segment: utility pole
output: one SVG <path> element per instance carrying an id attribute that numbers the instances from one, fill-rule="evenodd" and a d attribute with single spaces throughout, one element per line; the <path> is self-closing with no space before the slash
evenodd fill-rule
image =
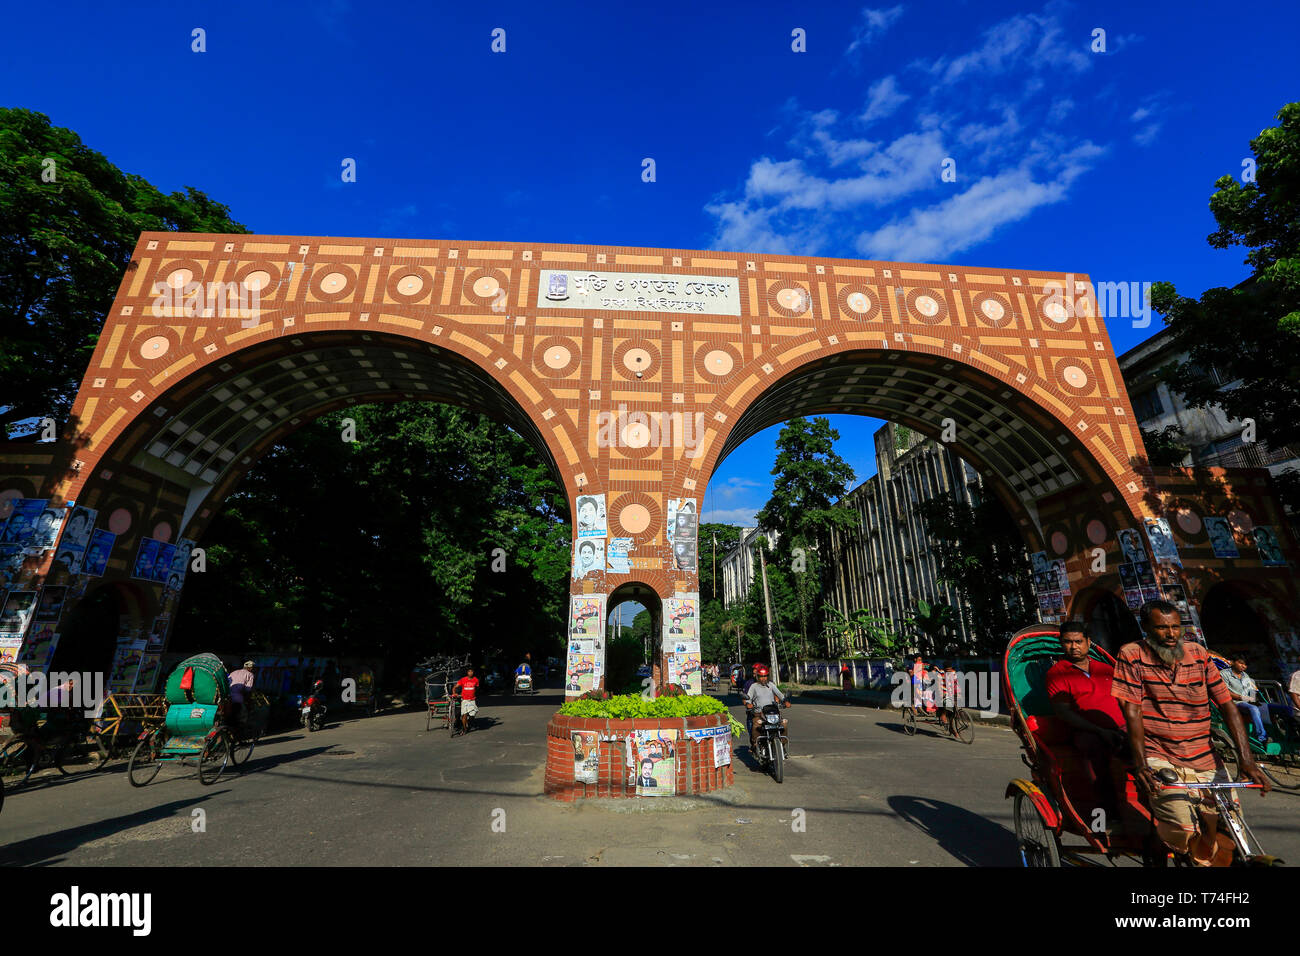
<path id="1" fill-rule="evenodd" d="M 717 544 L 716 531 L 711 532 L 713 557 L 712 564 L 712 584 L 713 598 L 717 600 L 716 575 L 716 558 Z"/>
<path id="2" fill-rule="evenodd" d="M 774 635 L 768 580 L 766 572 L 765 552 L 767 541 L 765 534 L 759 541 L 760 562 L 764 596 L 764 605 L 771 669 L 771 678 L 774 683 L 779 683 L 780 677 Z"/>

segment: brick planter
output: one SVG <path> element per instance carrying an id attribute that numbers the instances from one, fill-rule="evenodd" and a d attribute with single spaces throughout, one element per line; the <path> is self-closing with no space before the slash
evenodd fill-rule
<path id="1" fill-rule="evenodd" d="M 687 739 L 685 731 L 728 726 L 728 714 L 719 714 L 679 718 L 620 720 L 563 716 L 557 713 L 547 725 L 547 756 L 544 789 L 546 794 L 565 801 L 593 797 L 636 797 L 635 769 L 630 771 L 626 763 L 626 737 L 634 730 L 676 729 L 676 773 L 675 794 L 682 795 L 702 793 L 729 787 L 734 781 L 731 763 L 715 769 L 712 738 Z M 600 734 L 598 778 L 595 784 L 575 780 L 574 751 L 570 734 L 575 731 L 593 731 Z"/>

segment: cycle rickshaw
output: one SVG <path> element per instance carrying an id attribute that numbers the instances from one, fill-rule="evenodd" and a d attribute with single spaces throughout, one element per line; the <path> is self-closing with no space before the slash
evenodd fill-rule
<path id="1" fill-rule="evenodd" d="M 915 736 L 918 721 L 939 726 L 941 730 L 962 743 L 969 744 L 973 742 L 975 719 L 969 710 L 959 706 L 960 684 L 946 692 L 940 684 L 948 678 L 941 673 L 935 683 L 935 688 L 945 702 L 937 706 L 929 696 L 929 691 L 922 692 L 922 700 L 911 700 L 902 707 L 901 714 L 904 730 L 908 736 Z M 946 713 L 948 720 L 942 721 L 939 716 Z"/>
<path id="2" fill-rule="evenodd" d="M 1285 791 L 1294 792 L 1300 791 L 1300 728 L 1282 685 L 1278 681 L 1260 680 L 1256 682 L 1260 694 L 1258 703 L 1262 710 L 1270 703 L 1279 705 L 1286 713 L 1280 714 L 1274 713 L 1270 728 L 1271 735 L 1265 743 L 1257 736 L 1251 721 L 1242 714 L 1248 744 L 1252 757 L 1273 785 Z M 1237 751 L 1222 715 L 1217 706 L 1211 705 L 1211 743 L 1230 774 L 1235 777 L 1239 765 Z M 1220 654 L 1210 651 L 1210 657 L 1221 672 L 1231 668 L 1231 662 Z"/>
<path id="3" fill-rule="evenodd" d="M 41 707 L 29 705 L 18 699 L 23 681 L 29 674 L 28 665 L 19 663 L 0 663 L 0 712 L 8 717 L 12 734 L 0 749 L 0 775 L 19 772 L 24 774 L 18 784 L 26 784 L 36 771 L 52 767 L 65 777 L 70 772 L 64 764 L 70 758 L 87 758 L 91 770 L 101 770 L 111 753 L 105 740 L 81 710 L 71 707 Z"/>
<path id="4" fill-rule="evenodd" d="M 266 726 L 270 705 L 262 694 L 255 691 L 245 703 L 243 720 L 236 720 L 236 706 L 229 697 L 227 672 L 222 661 L 213 654 L 201 654 L 181 662 L 168 678 L 165 692 L 168 708 L 162 725 L 146 729 L 141 733 L 128 765 L 128 779 L 132 786 L 143 787 L 155 778 L 164 762 L 185 766 L 192 760 L 197 766 L 197 774 L 202 785 L 211 785 L 219 779 L 228 764 L 241 765 L 247 761 Z"/>
<path id="5" fill-rule="evenodd" d="M 1046 671 L 1064 656 L 1056 626 L 1039 624 L 1019 630 L 1009 642 L 1003 663 L 1002 690 L 1010 708 L 1013 726 L 1022 744 L 1022 759 L 1031 771 L 1032 780 L 1014 779 L 1008 785 L 1004 796 L 1014 798 L 1013 813 L 1016 838 L 1025 867 L 1114 864 L 1121 858 L 1138 860 L 1148 866 L 1167 866 L 1172 856 L 1155 831 L 1153 818 L 1131 772 L 1124 772 L 1119 818 L 1107 820 L 1085 811 L 1091 799 L 1085 755 L 1063 741 L 1045 686 Z M 1165 784 L 1210 794 L 1235 848 L 1233 864 L 1269 864 L 1280 862 L 1264 853 L 1243 817 L 1235 795 L 1242 789 L 1259 789 L 1258 783 L 1216 782 L 1205 784 Z M 1090 658 L 1114 666 L 1114 658 L 1097 644 L 1091 644 Z M 1082 839 L 1083 843 L 1065 842 L 1066 835 Z"/>

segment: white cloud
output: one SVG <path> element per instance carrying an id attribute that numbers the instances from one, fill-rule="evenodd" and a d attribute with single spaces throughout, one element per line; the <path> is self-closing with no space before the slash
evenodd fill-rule
<path id="1" fill-rule="evenodd" d="M 846 55 L 852 55 L 858 50 L 869 45 L 885 33 L 901 16 L 904 9 L 902 5 L 886 9 L 864 8 L 861 12 L 861 19 L 852 41 L 846 51 Z"/>
<path id="2" fill-rule="evenodd" d="M 867 104 L 860 118 L 866 124 L 890 116 L 910 97 L 899 90 L 895 76 L 889 75 L 872 84 L 867 93 Z"/>
<path id="3" fill-rule="evenodd" d="M 712 523 L 736 525 L 744 527 L 756 527 L 758 523 L 756 519 L 756 515 L 760 508 L 715 509 L 704 511 L 702 521 Z"/>
<path id="4" fill-rule="evenodd" d="M 941 85 L 969 82 L 980 76 L 998 75 L 1025 68 L 1045 70 L 1056 74 L 1064 70 L 1081 72 L 1091 68 L 1087 43 L 1082 40 L 1072 43 L 1066 42 L 1066 29 L 1056 15 L 1045 14 L 1017 14 L 987 29 L 982 35 L 982 42 L 977 48 L 953 58 L 941 57 L 928 65 L 917 63 L 932 74 Z"/>

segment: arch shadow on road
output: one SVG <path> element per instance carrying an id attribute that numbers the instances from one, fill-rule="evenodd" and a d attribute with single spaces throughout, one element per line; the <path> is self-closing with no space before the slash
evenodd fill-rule
<path id="1" fill-rule="evenodd" d="M 957 805 L 930 798 L 901 795 L 888 797 L 887 802 L 898 816 L 931 838 L 943 849 L 963 864 L 979 867 L 1020 865 L 1015 835 L 1005 827 Z"/>

